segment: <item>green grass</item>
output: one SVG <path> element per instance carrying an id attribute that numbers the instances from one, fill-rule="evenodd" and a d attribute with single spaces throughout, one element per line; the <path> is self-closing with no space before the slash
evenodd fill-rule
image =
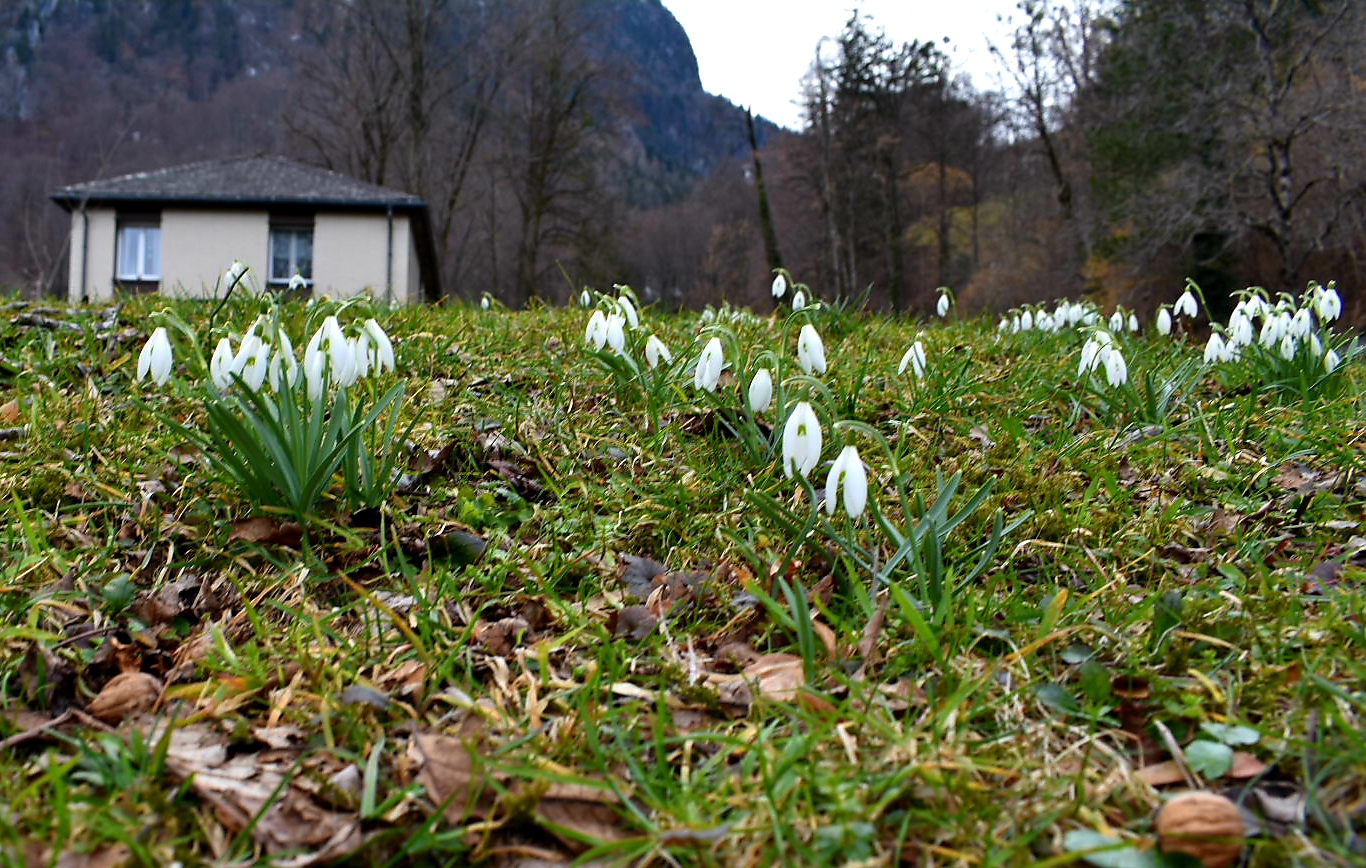
<path id="1" fill-rule="evenodd" d="M 1074 864 L 1065 834 L 1088 829 L 1147 847 L 1153 810 L 1179 785 L 1148 786 L 1133 771 L 1170 753 L 1208 736 L 1200 724 L 1237 723 L 1256 731 L 1256 743 L 1236 746 L 1271 767 L 1253 781 L 1211 774 L 1206 786 L 1244 794 L 1273 785 L 1305 803 L 1304 818 L 1253 840 L 1250 865 L 1361 865 L 1366 796 L 1366 579 L 1363 370 L 1352 358 L 1320 389 L 1262 388 L 1247 371 L 1202 368 L 1200 343 L 1123 337 L 1132 394 L 1078 382 L 1079 332 L 1002 334 L 986 321 L 928 325 L 830 308 L 811 313 L 831 364 L 817 408 L 826 432 L 817 492 L 840 439 L 831 422 L 857 418 L 886 438 L 887 450 L 855 433 L 880 514 L 903 532 L 927 515 L 941 485 L 960 480 L 948 514 L 985 489 L 983 502 L 947 534 L 941 521 L 903 554 L 865 518 L 812 518 L 809 494 L 787 478 L 740 408 L 749 375 L 724 377 L 715 396 L 694 394 L 690 370 L 711 325 L 645 311 L 641 321 L 674 351 L 675 365 L 643 388 L 583 348 L 584 311 L 418 308 L 384 314 L 407 390 L 398 431 L 410 430 L 413 477 L 374 514 L 349 514 L 336 483 L 303 547 L 239 538 L 252 506 L 158 421 L 158 412 L 198 425 L 203 409 L 131 382 L 154 300 L 137 299 L 106 334 L 97 310 L 66 313 L 82 333 L 0 324 L 0 405 L 16 402 L 0 429 L 26 428 L 0 442 L 0 739 L 27 732 L 0 751 L 0 849 L 6 864 L 48 864 L 65 852 L 123 856 L 123 864 L 283 861 L 300 852 L 358 865 L 458 865 L 557 855 L 620 865 Z M 119 671 L 149 672 L 165 684 L 152 711 L 104 726 L 81 712 Z M 746 359 L 765 347 L 784 360 L 790 389 L 820 394 L 793 376 L 796 324 L 751 316 L 727 324 Z M 631 589 L 633 556 L 663 564 L 670 610 L 651 630 Z M 895 373 L 901 354 L 922 331 L 931 372 L 923 384 Z M 738 672 L 757 654 L 774 654 L 779 675 L 746 685 Z M 995 526 L 1005 534 L 973 577 Z M 355 834 L 317 838 L 334 821 Z M 176 312 L 192 322 L 208 312 L 185 304 Z M 243 813 L 244 786 L 260 790 Z"/>

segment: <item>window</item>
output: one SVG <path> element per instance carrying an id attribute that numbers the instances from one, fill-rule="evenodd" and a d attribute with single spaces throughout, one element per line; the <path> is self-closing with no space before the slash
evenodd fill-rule
<path id="1" fill-rule="evenodd" d="M 155 222 L 120 222 L 118 229 L 116 272 L 115 276 L 118 281 L 128 283 L 154 283 L 160 280 L 160 226 Z"/>
<path id="2" fill-rule="evenodd" d="M 272 221 L 269 238 L 269 284 L 286 287 L 297 273 L 308 286 L 312 286 L 313 242 L 313 228 L 311 223 L 287 223 Z"/>

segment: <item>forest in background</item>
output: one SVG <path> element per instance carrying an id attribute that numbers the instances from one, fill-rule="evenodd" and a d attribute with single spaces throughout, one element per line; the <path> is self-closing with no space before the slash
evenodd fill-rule
<path id="1" fill-rule="evenodd" d="M 825 297 L 867 295 L 875 307 L 925 314 L 946 284 L 969 313 L 1079 294 L 1145 311 L 1175 296 L 1189 275 L 1214 299 L 1251 283 L 1291 292 L 1310 280 L 1338 280 L 1351 321 L 1366 320 L 1359 286 L 1366 271 L 1366 168 L 1359 145 L 1366 127 L 1366 5 L 1353 0 L 1026 0 L 1011 44 L 997 46 L 1003 89 L 982 89 L 955 70 L 934 41 L 895 44 L 872 19 L 858 15 L 818 45 L 781 47 L 811 54 L 810 72 L 792 87 L 804 106 L 803 130 L 787 133 L 757 118 L 752 139 L 744 111 L 702 91 L 687 35 L 657 0 L 293 0 L 165 0 L 18 0 L 0 13 L 0 287 L 59 294 L 64 290 L 68 219 L 47 197 L 62 185 L 198 160 L 274 152 L 419 195 L 429 203 L 447 293 L 469 299 L 488 293 L 510 306 L 562 301 L 580 286 L 631 283 L 645 300 L 693 308 L 722 301 L 766 307 L 770 269 L 780 264 Z M 756 63 L 769 47 L 756 37 Z"/>

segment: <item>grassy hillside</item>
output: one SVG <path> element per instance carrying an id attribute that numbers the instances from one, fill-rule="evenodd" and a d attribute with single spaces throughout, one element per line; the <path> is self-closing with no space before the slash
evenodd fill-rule
<path id="1" fill-rule="evenodd" d="M 679 318 L 644 311 L 635 330 L 615 296 L 593 296 L 602 351 L 585 342 L 589 310 L 425 308 L 387 311 L 236 300 L 219 310 L 141 297 L 120 308 L 46 312 L 13 303 L 0 326 L 0 636 L 0 774 L 11 794 L 0 809 L 0 848 L 12 864 L 171 864 L 542 864 L 579 857 L 593 864 L 1075 864 L 1090 848 L 1093 865 L 1155 865 L 1153 811 L 1182 789 L 1224 791 L 1246 809 L 1250 865 L 1361 864 L 1366 740 L 1361 360 L 1314 303 L 1305 336 L 1210 363 L 1182 317 L 1169 337 L 1146 323 L 1136 335 L 1070 305 L 1018 312 L 1006 321 L 895 321 L 826 303 L 781 318 L 728 309 Z M 316 444 L 276 453 L 230 421 L 294 406 L 326 427 L 343 412 L 361 414 L 400 384 L 403 391 L 299 507 L 273 505 L 256 483 L 285 479 L 321 455 Z M 371 314 L 393 342 L 396 366 L 306 397 L 309 340 L 330 312 L 350 339 Z M 289 333 L 301 372 L 294 386 L 250 388 L 251 361 L 214 387 L 218 338 L 235 351 L 262 310 L 257 338 Z M 156 352 L 135 381 L 147 337 L 165 325 L 172 359 L 163 384 Z M 773 382 L 767 408 L 748 409 L 758 368 Z M 785 431 L 799 401 L 816 417 L 803 434 Z M 672 353 L 652 368 L 644 355 L 651 334 Z M 829 469 L 839 459 L 836 504 L 822 509 Z M 724 370 L 697 361 L 715 336 Z"/>

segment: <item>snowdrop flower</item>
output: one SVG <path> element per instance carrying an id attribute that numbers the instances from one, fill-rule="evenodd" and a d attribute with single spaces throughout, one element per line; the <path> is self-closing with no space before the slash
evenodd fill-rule
<path id="1" fill-rule="evenodd" d="M 323 392 L 326 358 L 324 354 L 317 351 L 306 352 L 303 364 L 307 395 L 310 401 L 315 401 L 319 400 Z"/>
<path id="2" fill-rule="evenodd" d="M 284 345 L 276 349 L 271 358 L 268 371 L 268 381 L 272 390 L 277 392 L 282 388 L 282 383 L 293 386 L 298 376 L 298 364 L 292 352 L 288 347 L 287 338 Z"/>
<path id="3" fill-rule="evenodd" d="M 239 283 L 243 281 L 248 269 L 245 263 L 240 260 L 235 260 L 224 274 L 223 281 L 225 292 L 230 290 Z"/>
<path id="4" fill-rule="evenodd" d="M 866 471 L 855 447 L 847 444 L 833 463 L 827 478 L 825 493 L 825 507 L 828 515 L 833 515 L 835 511 L 841 484 L 845 510 L 850 518 L 858 518 L 863 512 L 867 502 L 867 482 Z"/>
<path id="5" fill-rule="evenodd" d="M 1026 331 L 1032 330 L 1034 326 L 1034 322 L 1032 312 L 1026 309 L 1021 315 L 1020 326 L 1021 330 Z"/>
<path id="6" fill-rule="evenodd" d="M 805 477 L 818 464 L 822 443 L 822 433 L 819 421 L 809 403 L 803 401 L 796 404 L 784 427 L 782 446 L 782 458 L 785 475 L 790 479 L 795 472 Z"/>
<path id="7" fill-rule="evenodd" d="M 1323 356 L 1324 348 L 1322 342 L 1317 334 L 1311 333 L 1308 340 L 1308 345 L 1313 356 L 1316 358 Z"/>
<path id="8" fill-rule="evenodd" d="M 1117 333 L 1123 331 L 1125 324 L 1124 316 L 1121 311 L 1117 309 L 1111 316 L 1109 320 L 1109 327 L 1111 332 Z"/>
<path id="9" fill-rule="evenodd" d="M 1324 366 L 1327 372 L 1331 373 L 1340 365 L 1341 361 L 1339 354 L 1334 350 L 1329 349 L 1323 358 Z"/>
<path id="10" fill-rule="evenodd" d="M 771 291 L 773 298 L 780 299 L 786 294 L 787 284 L 784 276 L 780 273 L 774 277 L 771 287 Z"/>
<path id="11" fill-rule="evenodd" d="M 797 349 L 799 363 L 806 373 L 824 375 L 827 369 L 826 359 L 822 340 L 812 325 L 808 323 L 803 325 L 799 333 Z"/>
<path id="12" fill-rule="evenodd" d="M 1131 333 L 1137 333 L 1139 329 L 1139 322 L 1135 312 L 1130 312 L 1127 322 L 1128 330 Z"/>
<path id="13" fill-rule="evenodd" d="M 627 321 L 620 313 L 613 313 L 606 316 L 606 343 L 616 354 L 624 354 L 624 327 Z"/>
<path id="14" fill-rule="evenodd" d="M 1281 338 L 1289 331 L 1291 319 L 1287 312 L 1281 311 L 1266 318 L 1260 331 L 1259 340 L 1263 347 L 1270 348 L 1280 342 Z"/>
<path id="15" fill-rule="evenodd" d="M 951 303 L 949 296 L 947 292 L 941 292 L 938 298 L 936 308 L 937 315 L 941 318 L 946 317 L 950 309 Z"/>
<path id="16" fill-rule="evenodd" d="M 1250 345 L 1253 341 L 1253 329 L 1252 322 L 1248 315 L 1242 311 L 1236 309 L 1230 316 L 1227 344 L 1237 347 Z"/>
<path id="17" fill-rule="evenodd" d="M 793 295 L 791 305 L 793 311 L 801 311 L 806 305 L 806 298 L 805 293 L 801 290 L 796 290 Z"/>
<path id="18" fill-rule="evenodd" d="M 368 335 L 363 331 L 358 335 L 349 339 L 353 363 L 356 369 L 356 379 L 365 378 L 369 373 L 371 365 L 370 343 Z"/>
<path id="19" fill-rule="evenodd" d="M 645 349 L 645 357 L 650 367 L 656 369 L 661 359 L 666 363 L 672 363 L 672 356 L 666 345 L 656 335 L 650 335 L 647 341 Z"/>
<path id="20" fill-rule="evenodd" d="M 1173 308 L 1173 316 L 1180 316 L 1184 315 L 1193 318 L 1198 315 L 1198 305 L 1194 295 L 1188 288 L 1178 299 Z"/>
<path id="21" fill-rule="evenodd" d="M 357 367 L 353 358 L 353 347 L 344 335 L 335 316 L 330 314 L 310 340 L 305 352 L 305 375 L 310 369 L 309 359 L 314 356 L 325 357 L 325 370 L 331 381 L 347 387 L 355 381 Z"/>
<path id="22" fill-rule="evenodd" d="M 1078 375 L 1080 377 L 1090 373 L 1100 361 L 1101 350 L 1106 346 L 1093 334 L 1084 344 L 1081 352 Z"/>
<path id="23" fill-rule="evenodd" d="M 288 290 L 291 292 L 299 292 L 307 289 L 307 280 L 297 271 L 291 278 L 288 284 Z"/>
<path id="24" fill-rule="evenodd" d="M 271 347 L 254 334 L 249 334 L 239 350 L 238 356 L 242 361 L 239 373 L 246 386 L 253 391 L 259 390 L 265 379 L 268 372 L 269 355 Z"/>
<path id="25" fill-rule="evenodd" d="M 594 310 L 588 322 L 585 333 L 585 342 L 597 350 L 602 350 L 607 343 L 607 318 L 601 310 Z"/>
<path id="26" fill-rule="evenodd" d="M 752 414 L 756 414 L 766 411 L 771 403 L 773 391 L 773 383 L 770 371 L 766 368 L 760 368 L 755 374 L 748 389 L 748 404 Z"/>
<path id="27" fill-rule="evenodd" d="M 1279 350 L 1281 357 L 1288 361 L 1293 360 L 1296 353 L 1297 344 L 1293 335 L 1287 332 L 1281 339 L 1279 345 Z"/>
<path id="28" fill-rule="evenodd" d="M 486 293 L 481 296 L 480 303 L 481 310 L 488 311 L 491 307 L 491 301 L 489 295 Z"/>
<path id="29" fill-rule="evenodd" d="M 361 330 L 368 336 L 371 346 L 371 366 L 376 374 L 383 373 L 386 369 L 390 371 L 395 370 L 395 357 L 392 344 L 387 334 L 374 318 L 370 318 L 365 321 Z M 293 352 L 286 339 L 282 333 L 282 342 L 288 350 L 288 354 L 292 357 Z"/>
<path id="30" fill-rule="evenodd" d="M 1058 329 L 1061 324 L 1058 318 L 1053 317 L 1046 312 L 1040 312 L 1035 322 L 1036 328 L 1041 331 L 1052 332 Z"/>
<path id="31" fill-rule="evenodd" d="M 140 381 L 149 374 L 156 386 L 162 386 L 169 378 L 173 362 L 171 345 L 165 327 L 157 327 L 140 352 L 135 380 Z"/>
<path id="32" fill-rule="evenodd" d="M 724 356 L 719 338 L 713 337 L 705 346 L 703 351 L 696 364 L 694 372 L 694 385 L 696 389 L 714 392 L 724 365 Z"/>
<path id="33" fill-rule="evenodd" d="M 209 369 L 211 382 L 220 392 L 224 392 L 232 385 L 233 375 L 238 372 L 234 363 L 235 355 L 232 350 L 230 340 L 225 337 L 220 339 L 210 360 Z"/>
<path id="34" fill-rule="evenodd" d="M 926 355 L 922 341 L 916 340 L 902 356 L 898 369 L 898 375 L 903 374 L 909 364 L 916 379 L 924 379 L 926 371 Z"/>
<path id="35" fill-rule="evenodd" d="M 1127 366 L 1122 354 L 1118 347 L 1108 346 L 1103 349 L 1101 354 L 1106 371 L 1107 382 L 1113 387 L 1119 386 L 1127 382 Z"/>
<path id="36" fill-rule="evenodd" d="M 579 302 L 581 306 L 586 308 L 592 306 L 592 296 L 588 289 L 584 288 L 579 295 Z"/>
<path id="37" fill-rule="evenodd" d="M 1311 333 L 1313 325 L 1311 319 L 1310 309 L 1306 308 L 1300 308 L 1293 314 L 1289 327 L 1289 332 L 1299 339 L 1303 340 Z"/>
<path id="38" fill-rule="evenodd" d="M 1164 306 L 1159 309 L 1156 319 L 1156 330 L 1160 335 L 1165 336 L 1170 334 L 1172 327 L 1172 319 L 1171 314 L 1167 307 Z"/>
<path id="39" fill-rule="evenodd" d="M 1011 319 L 1009 331 L 1013 334 L 1019 332 L 1022 326 L 1020 314 L 1014 314 Z"/>
<path id="40" fill-rule="evenodd" d="M 1224 360 L 1227 352 L 1225 342 L 1222 336 L 1217 332 L 1213 332 L 1210 337 L 1206 345 L 1204 352 L 1204 359 L 1205 363 L 1216 363 Z"/>
<path id="41" fill-rule="evenodd" d="M 626 323 L 629 323 L 630 328 L 635 329 L 639 327 L 639 323 L 638 314 L 630 299 L 626 295 L 622 295 L 618 298 L 617 303 L 621 313 L 624 317 Z"/>
<path id="42" fill-rule="evenodd" d="M 1002 331 L 1006 331 L 1008 329 L 1009 323 L 1006 319 L 1003 318 L 998 322 L 997 329 L 998 332 Z"/>
<path id="43" fill-rule="evenodd" d="M 1341 314 L 1342 309 L 1340 296 L 1335 288 L 1335 284 L 1330 282 L 1327 288 L 1319 286 L 1313 297 L 1313 306 L 1320 323 L 1327 323 L 1337 319 Z"/>

